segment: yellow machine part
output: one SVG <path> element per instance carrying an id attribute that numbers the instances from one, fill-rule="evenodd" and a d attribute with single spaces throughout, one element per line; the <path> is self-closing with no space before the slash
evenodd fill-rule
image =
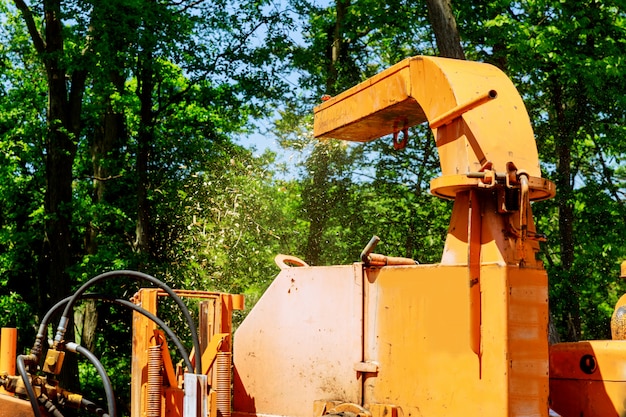
<path id="1" fill-rule="evenodd" d="M 468 340 L 471 331 L 466 267 L 436 266 L 368 269 L 366 290 L 365 360 L 379 362 L 379 373 L 369 375 L 364 382 L 364 403 L 399 404 L 405 415 L 444 416 L 547 416 L 548 380 L 547 343 L 546 338 L 547 306 L 546 273 L 540 270 L 526 270 L 498 265 L 482 265 L 482 288 L 483 303 L 481 355 L 475 355 Z"/>
<path id="2" fill-rule="evenodd" d="M 548 416 L 547 278 L 544 270 L 519 268 L 494 264 L 482 266 L 482 353 L 476 356 L 470 345 L 469 291 L 466 266 L 423 265 L 363 268 L 360 263 L 349 266 L 292 268 L 283 270 L 236 332 L 234 343 L 234 415 L 241 417 L 255 415 L 311 417 L 315 401 L 334 401 L 358 404 L 370 409 L 372 404 L 384 404 L 397 407 L 407 416 Z"/>
<path id="3" fill-rule="evenodd" d="M 414 265 L 408 260 L 372 263 L 362 256 L 363 263 L 339 266 L 310 266 L 295 257 L 279 255 L 276 261 L 282 270 L 232 336 L 232 312 L 243 308 L 243 298 L 237 295 L 179 290 L 180 296 L 202 299 L 199 310 L 200 351 L 193 354 L 203 359 L 202 376 L 184 372 L 173 364 L 155 324 L 139 314 L 133 315 L 132 416 L 273 417 L 464 417 L 549 417 L 549 405 L 564 417 L 616 417 L 626 415 L 626 340 L 586 342 L 548 346 L 548 276 L 536 256 L 542 236 L 535 230 L 530 202 L 553 197 L 555 185 L 541 177 L 536 145 L 524 104 L 510 80 L 492 65 L 438 58 L 416 57 L 405 60 L 315 108 L 314 136 L 364 142 L 392 133 L 395 145 L 405 145 L 409 127 L 427 121 L 434 134 L 441 161 L 442 176 L 430 182 L 432 194 L 455 201 L 440 264 Z M 28 403 L 0 393 L 0 416 L 31 416 Z M 145 309 L 156 314 L 159 289 L 142 289 L 134 299 Z M 626 297 L 618 301 L 613 334 L 626 338 Z M 6 368 L 15 352 L 0 355 L 0 372 Z M 14 404 L 7 415 L 4 404 Z M 187 396 L 196 388 L 200 394 Z"/>
<path id="4" fill-rule="evenodd" d="M 407 135 L 409 126 L 428 121 L 435 136 L 443 176 L 430 182 L 433 195 L 456 200 L 440 265 L 311 267 L 285 268 L 234 334 L 234 412 L 238 416 L 315 416 L 345 409 L 358 416 L 382 417 L 388 415 L 453 417 L 466 416 L 520 417 L 525 416 L 548 417 L 548 304 L 547 277 L 541 263 L 534 258 L 539 246 L 529 202 L 554 196 L 554 184 L 541 178 L 535 140 L 523 102 L 508 77 L 491 65 L 438 58 L 416 57 L 405 60 L 315 108 L 314 136 L 364 142 L 393 133 L 395 146 L 399 135 Z M 516 200 L 512 205 L 507 202 L 511 194 Z"/>
<path id="5" fill-rule="evenodd" d="M 406 59 L 362 83 L 315 107 L 314 136 L 320 138 L 330 138 L 364 142 L 401 131 L 409 127 L 428 121 L 435 137 L 443 176 L 431 182 L 431 192 L 441 197 L 453 199 L 459 191 L 477 186 L 479 181 L 465 174 L 480 171 L 489 163 L 499 172 L 506 172 L 509 164 L 526 171 L 532 179 L 531 200 L 551 198 L 555 191 L 551 184 L 542 181 L 536 144 L 528 115 L 521 97 L 508 77 L 496 67 L 482 63 L 421 56 Z"/>

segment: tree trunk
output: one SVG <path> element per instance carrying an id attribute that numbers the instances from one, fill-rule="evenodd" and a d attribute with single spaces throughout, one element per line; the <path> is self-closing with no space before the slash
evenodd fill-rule
<path id="1" fill-rule="evenodd" d="M 120 169 L 118 160 L 125 130 L 124 114 L 113 109 L 110 93 L 105 89 L 96 89 L 94 96 L 98 97 L 102 110 L 99 119 L 99 123 L 94 132 L 89 149 L 91 158 L 93 171 L 91 200 L 95 205 L 106 202 L 108 197 L 107 191 L 109 182 L 116 178 Z M 91 221 L 87 226 L 84 238 L 85 252 L 89 254 L 96 254 L 98 248 L 97 237 L 98 233 Z M 112 71 L 110 75 L 111 84 L 120 95 L 124 94 L 124 76 L 120 73 Z"/>
<path id="2" fill-rule="evenodd" d="M 345 20 L 350 4 L 350 0 L 336 0 L 335 4 L 336 20 L 329 38 L 329 48 L 328 73 L 326 83 L 326 93 L 332 95 L 337 94 L 344 86 L 339 86 L 339 79 L 340 67 L 347 56 L 345 48 L 344 33 L 344 28 Z"/>
<path id="3" fill-rule="evenodd" d="M 152 237 L 151 228 L 150 204 L 148 192 L 150 186 L 149 179 L 149 165 L 150 151 L 154 138 L 153 101 L 154 83 L 152 66 L 153 55 L 149 47 L 140 60 L 141 69 L 139 83 L 139 95 L 141 106 L 140 112 L 141 124 L 138 136 L 138 145 L 136 161 L 137 179 L 137 215 L 135 249 L 140 253 L 145 254 L 150 254 Z"/>
<path id="4" fill-rule="evenodd" d="M 558 79 L 551 79 L 551 85 L 553 104 L 555 109 L 556 135 L 557 170 L 556 181 L 556 187 L 558 191 L 557 200 L 559 219 L 559 235 L 561 266 L 560 279 L 565 290 L 564 295 L 568 300 L 568 311 L 567 316 L 563 318 L 567 327 L 567 332 L 565 336 L 568 341 L 576 341 L 580 339 L 581 325 L 579 294 L 578 288 L 580 284 L 578 275 L 574 268 L 574 217 L 573 196 L 572 149 L 575 133 L 578 129 L 577 125 L 567 122 L 576 117 L 568 116 L 568 112 L 576 111 L 571 106 L 568 110 L 563 94 L 562 89 Z"/>
<path id="5" fill-rule="evenodd" d="M 304 250 L 304 256 L 307 262 L 312 265 L 319 265 L 321 261 L 323 237 L 334 202 L 334 198 L 330 195 L 331 181 L 330 167 L 334 158 L 335 152 L 342 151 L 334 148 L 330 142 L 318 142 L 314 144 L 314 149 L 308 161 L 310 176 L 310 185 L 305 188 L 305 204 L 306 216 L 309 222 L 309 227 L 306 246 Z M 329 37 L 328 52 L 329 50 L 328 68 L 326 82 L 326 93 L 333 95 L 346 86 L 341 86 L 340 71 L 348 57 L 344 40 L 344 29 L 345 20 L 351 0 L 336 0 L 335 5 L 336 19 Z"/>
<path id="6" fill-rule="evenodd" d="M 310 179 L 310 183 L 305 187 L 304 191 L 306 195 L 305 200 L 305 204 L 306 216 L 309 221 L 309 227 L 306 247 L 304 253 L 305 260 L 311 265 L 320 265 L 320 261 L 322 252 L 323 234 L 329 218 L 333 202 L 329 194 L 330 178 L 329 168 L 331 161 L 331 157 L 329 153 L 333 151 L 328 145 L 328 142 L 317 142 L 309 159 L 309 164 L 313 163 L 308 171 L 313 171 Z"/>
<path id="7" fill-rule="evenodd" d="M 74 321 L 76 329 L 76 343 L 80 344 L 90 351 L 93 352 L 95 348 L 96 334 L 98 315 L 95 300 L 85 300 L 74 310 Z"/>
<path id="8" fill-rule="evenodd" d="M 113 110 L 110 96 L 106 96 L 106 92 L 100 91 L 99 94 L 102 98 L 104 112 L 101 117 L 99 127 L 95 130 L 90 148 L 93 171 L 93 187 L 91 199 L 94 205 L 106 202 L 107 198 L 107 185 L 114 173 L 108 168 L 112 165 L 110 159 L 112 154 L 119 154 L 118 150 L 120 145 L 124 129 L 124 120 L 123 115 Z M 80 343 L 90 351 L 94 351 L 98 319 L 98 314 L 94 300 L 84 300 L 82 308 L 75 312 L 75 319 L 76 327 L 80 333 Z M 93 221 L 89 221 L 86 227 L 84 238 L 84 244 L 85 254 L 94 255 L 98 252 L 98 231 L 94 226 Z M 118 92 L 123 93 L 124 81 L 121 74 L 112 74 L 112 82 Z"/>
<path id="9" fill-rule="evenodd" d="M 40 314 L 45 313 L 52 304 L 70 294 L 71 284 L 68 269 L 73 263 L 75 253 L 71 237 L 73 164 L 77 149 L 77 138 L 80 132 L 80 118 L 86 75 L 85 70 L 76 70 L 72 73 L 67 72 L 63 62 L 64 40 L 62 28 L 60 0 L 47 0 L 43 2 L 44 10 L 45 31 L 43 35 L 39 32 L 30 8 L 21 0 L 15 0 L 15 5 L 19 9 L 26 24 L 34 46 L 46 69 L 48 92 L 47 127 L 45 146 L 46 187 L 44 206 L 46 217 L 43 255 L 40 264 L 41 275 L 39 279 L 40 303 L 39 308 Z M 70 360 L 66 360 L 60 380 L 67 389 L 76 389 L 78 385 L 76 361 L 74 355 L 70 355 Z M 69 325 L 66 337 L 69 341 L 73 339 L 73 327 Z M 71 87 L 68 91 L 68 83 Z"/>
<path id="10" fill-rule="evenodd" d="M 459 59 L 465 59 L 465 55 L 460 41 L 460 37 L 450 3 L 450 0 L 426 0 L 428 11 L 429 20 L 435 35 L 437 47 L 439 51 L 439 56 Z"/>

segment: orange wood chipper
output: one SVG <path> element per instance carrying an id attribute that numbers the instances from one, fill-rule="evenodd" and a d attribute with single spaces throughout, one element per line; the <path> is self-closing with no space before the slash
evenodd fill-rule
<path id="1" fill-rule="evenodd" d="M 296 257 L 280 255 L 275 259 L 282 271 L 232 335 L 231 314 L 244 306 L 242 296 L 207 292 L 175 291 L 151 277 L 129 271 L 110 272 L 95 278 L 54 308 L 64 311 L 54 338 L 48 342 L 48 323 L 44 318 L 33 348 L 27 355 L 15 355 L 15 330 L 6 328 L 2 335 L 0 416 L 62 416 L 63 406 L 83 407 L 100 415 L 117 416 L 115 398 L 106 373 L 96 357 L 78 344 L 64 340 L 73 305 L 89 295 L 85 291 L 100 280 L 122 276 L 150 282 L 154 288 L 143 288 L 132 301 L 106 300 L 133 309 L 132 417 L 320 417 L 326 415 L 349 417 L 545 417 L 549 415 L 597 417 L 626 416 L 626 348 L 624 320 L 626 299 L 619 300 L 612 324 L 614 340 L 548 345 L 548 277 L 536 255 L 543 236 L 535 230 L 530 203 L 555 196 L 554 183 L 542 178 L 534 136 L 525 106 L 511 81 L 498 68 L 482 63 L 416 56 L 403 61 L 315 108 L 314 136 L 364 142 L 391 135 L 396 148 L 407 146 L 408 128 L 427 121 L 433 132 L 441 161 L 441 176 L 431 181 L 432 194 L 455 201 L 441 263 L 430 265 L 375 253 L 376 237 L 365 246 L 360 261 L 351 265 L 311 267 Z M 102 378 L 107 403 L 99 405 L 61 388 L 56 380 L 66 354 L 78 353 L 93 363 Z M 185 313 L 194 348 L 189 351 L 158 316 L 159 299 L 172 298 L 184 312 L 183 297 L 200 299 L 197 324 Z M 174 364 L 168 346 L 175 347 L 181 362 Z"/>

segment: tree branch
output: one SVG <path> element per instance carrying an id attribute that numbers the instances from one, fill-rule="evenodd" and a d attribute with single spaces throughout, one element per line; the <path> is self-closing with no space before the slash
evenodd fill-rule
<path id="1" fill-rule="evenodd" d="M 623 201 L 618 192 L 618 188 L 616 187 L 612 175 L 611 170 L 606 162 L 600 147 L 598 145 L 594 139 L 594 146 L 596 149 L 596 153 L 600 162 L 600 169 L 602 177 L 604 181 L 604 186 L 618 203 L 623 204 Z"/>
<path id="2" fill-rule="evenodd" d="M 24 20 L 26 24 L 36 50 L 40 54 L 45 52 L 46 48 L 46 44 L 37 28 L 31 11 L 28 5 L 22 0 L 14 0 L 15 5 L 21 12 Z"/>
<path id="3" fill-rule="evenodd" d="M 122 173 L 117 175 L 111 175 L 107 177 L 89 176 L 85 176 L 84 178 L 86 179 L 98 181 L 103 182 L 111 180 L 116 179 L 123 177 Z"/>

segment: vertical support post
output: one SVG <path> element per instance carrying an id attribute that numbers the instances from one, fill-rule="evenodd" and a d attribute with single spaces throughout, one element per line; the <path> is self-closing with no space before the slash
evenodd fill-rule
<path id="1" fill-rule="evenodd" d="M 147 383 L 148 350 L 150 346 L 150 341 L 153 336 L 156 325 L 150 320 L 137 312 L 133 312 L 133 331 L 132 352 L 131 375 L 131 415 L 138 417 L 145 417 L 147 390 L 144 388 Z M 133 300 L 144 309 L 154 314 L 157 312 L 157 299 L 158 289 L 141 289 Z"/>
<path id="2" fill-rule="evenodd" d="M 203 355 L 214 336 L 216 332 L 220 332 L 219 325 L 220 324 L 216 319 L 216 310 L 219 299 L 218 297 L 211 297 L 205 300 L 204 300 L 199 303 L 200 314 L 199 315 L 199 325 L 198 327 L 201 350 L 200 354 Z M 211 385 L 215 385 L 214 373 L 212 368 L 209 368 L 207 375 Z M 203 366 L 207 366 L 203 359 Z"/>
<path id="3" fill-rule="evenodd" d="M 2 328 L 0 335 L 0 374 L 5 372 L 11 375 L 15 375 L 16 369 L 16 355 L 17 333 L 17 328 Z M 0 387 L 0 393 L 4 394 L 13 395 L 8 393 L 3 387 Z"/>
<path id="4" fill-rule="evenodd" d="M 202 375 L 186 373 L 184 376 L 184 386 L 183 417 L 207 417 L 207 394 L 208 380 L 206 375 Z"/>
<path id="5" fill-rule="evenodd" d="M 482 227 L 480 197 L 476 189 L 469 190 L 468 247 L 469 282 L 470 294 L 470 345 L 473 352 L 480 358 L 481 356 L 481 285 L 480 281 L 481 267 L 481 229 Z"/>

